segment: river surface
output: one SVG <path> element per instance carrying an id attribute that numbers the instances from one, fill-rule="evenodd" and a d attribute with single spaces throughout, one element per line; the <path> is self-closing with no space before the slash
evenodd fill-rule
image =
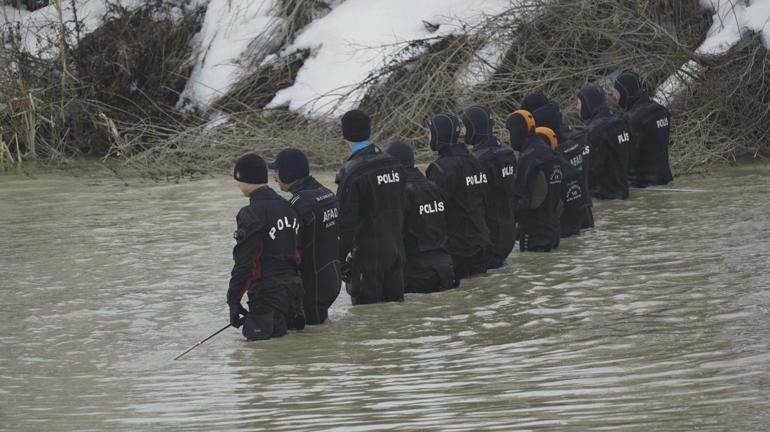
<path id="1" fill-rule="evenodd" d="M 224 176 L 176 184 L 106 177 L 45 174 L 32 178 L 12 173 L 0 177 L 0 431 L 288 430 L 376 431 L 381 430 L 561 430 L 770 431 L 770 177 L 767 165 L 752 165 L 677 179 L 671 187 L 704 190 L 708 192 L 633 191 L 630 201 L 595 203 L 596 230 L 563 241 L 558 252 L 547 254 L 512 254 L 506 267 L 462 282 L 461 288 L 430 295 L 408 295 L 404 303 L 352 307 L 344 291 L 331 310 L 331 323 L 266 342 L 247 343 L 237 330 L 229 329 L 176 362 L 170 359 L 228 323 L 225 295 L 230 271 L 234 215 L 247 202 Z M 331 172 L 319 177 L 330 184 Z"/>

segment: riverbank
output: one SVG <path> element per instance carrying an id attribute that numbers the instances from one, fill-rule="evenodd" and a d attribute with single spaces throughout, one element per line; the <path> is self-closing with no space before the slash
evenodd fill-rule
<path id="1" fill-rule="evenodd" d="M 0 165 L 39 160 L 66 166 L 68 159 L 86 156 L 109 159 L 154 178 L 195 176 L 227 170 L 237 155 L 254 150 L 269 157 L 283 147 L 297 147 L 307 151 L 313 164 L 331 168 L 344 157 L 336 117 L 343 109 L 359 105 L 374 117 L 374 141 L 383 144 L 396 137 L 413 143 L 422 161 L 430 157 L 425 140 L 424 122 L 439 111 L 459 112 L 473 104 L 489 105 L 500 123 L 529 92 L 542 91 L 559 103 L 569 124 L 581 125 L 574 107 L 577 88 L 586 82 L 597 82 L 609 90 L 613 77 L 626 68 L 639 71 L 648 92 L 668 104 L 672 114 L 671 166 L 678 175 L 746 158 L 770 156 L 770 53 L 761 20 L 763 5 L 737 0 L 734 8 L 725 8 L 726 1 L 634 2 L 566 0 L 484 1 L 469 9 L 464 2 L 443 3 L 463 13 L 450 18 L 435 0 L 422 2 L 418 15 L 405 17 L 399 2 L 379 1 L 375 4 L 386 12 L 373 26 L 340 26 L 340 22 L 361 22 L 376 10 L 371 1 L 240 1 L 228 2 L 190 1 L 133 2 L 109 7 L 101 0 L 86 0 L 53 8 L 45 2 L 26 2 L 37 8 L 2 30 L 7 43 L 0 50 Z M 214 88 L 204 77 L 229 82 L 225 89 Z M 97 13 L 79 14 L 69 8 L 77 4 Z M 246 31 L 256 25 L 265 31 L 257 35 Z M 206 46 L 216 48 L 216 55 L 208 59 Z"/>

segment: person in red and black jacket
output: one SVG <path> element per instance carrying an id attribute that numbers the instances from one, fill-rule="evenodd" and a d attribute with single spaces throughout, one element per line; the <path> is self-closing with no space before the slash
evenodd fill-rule
<path id="1" fill-rule="evenodd" d="M 236 218 L 237 226 L 234 236 L 236 243 L 233 252 L 234 265 L 227 294 L 231 325 L 237 328 L 243 325 L 243 335 L 250 340 L 260 340 L 285 335 L 288 329 L 304 329 L 304 313 L 302 307 L 303 288 L 299 272 L 300 257 L 298 247 L 298 234 L 300 223 L 294 210 L 288 202 L 267 185 L 268 179 L 267 165 L 263 159 L 255 154 L 247 154 L 237 160 L 234 170 L 235 184 L 249 200 L 249 205 L 241 208 Z M 248 312 L 241 305 L 241 298 L 248 292 Z"/>

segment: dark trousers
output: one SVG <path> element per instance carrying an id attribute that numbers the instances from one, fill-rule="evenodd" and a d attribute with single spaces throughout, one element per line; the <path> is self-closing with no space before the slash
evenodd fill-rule
<path id="1" fill-rule="evenodd" d="M 458 256 L 452 256 L 455 276 L 457 280 L 463 279 L 478 274 L 485 273 L 488 267 L 488 258 L 483 251 L 479 251 L 476 255 L 468 257 Z"/>
<path id="2" fill-rule="evenodd" d="M 443 291 L 458 286 L 457 282 L 454 275 L 453 267 L 450 263 L 449 265 L 437 266 L 432 270 L 418 275 L 405 275 L 405 292 L 410 293 L 426 293 Z"/>
<path id="3" fill-rule="evenodd" d="M 277 276 L 261 280 L 256 286 L 248 291 L 248 311 L 242 328 L 243 334 L 248 340 L 262 340 L 285 335 L 288 328 L 304 327 L 304 314 L 302 310 L 302 284 L 300 278 L 296 275 Z"/>
<path id="4" fill-rule="evenodd" d="M 351 297 L 352 304 L 356 305 L 395 301 L 399 302 L 403 301 L 404 295 L 404 286 L 403 263 L 399 257 L 396 262 L 387 267 L 369 268 L 359 266 L 354 262 L 351 273 L 351 280 L 346 284 L 346 288 Z"/>

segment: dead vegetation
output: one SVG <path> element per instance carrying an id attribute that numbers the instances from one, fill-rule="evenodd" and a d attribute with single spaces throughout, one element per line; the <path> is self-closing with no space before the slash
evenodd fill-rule
<path id="1" fill-rule="evenodd" d="M 137 11 L 113 8 L 107 25 L 83 39 L 76 49 L 62 49 L 66 59 L 40 60 L 21 53 L 17 46 L 1 51 L 0 92 L 7 102 L 0 116 L 0 162 L 36 158 L 59 162 L 78 155 L 96 155 L 154 177 L 193 175 L 214 170 L 227 170 L 239 153 L 257 151 L 269 157 L 283 147 L 302 147 L 317 166 L 334 166 L 345 156 L 336 121 L 307 119 L 283 110 L 264 110 L 277 91 L 290 85 L 310 52 L 281 53 L 265 63 L 260 56 L 243 79 L 206 111 L 181 114 L 175 107 L 190 71 L 190 42 L 200 26 L 203 10 L 191 11 L 180 21 L 162 21 L 163 0 Z M 650 92 L 692 58 L 710 24 L 698 7 L 698 1 L 536 0 L 463 29 L 462 36 L 434 37 L 401 43 L 399 54 L 348 95 L 355 98 L 367 89 L 359 105 L 373 115 L 377 143 L 400 137 L 414 143 L 423 159 L 428 157 L 424 123 L 434 113 L 447 110 L 457 112 L 476 102 L 491 106 L 500 120 L 528 93 L 541 90 L 561 104 L 567 121 L 578 124 L 574 110 L 575 93 L 583 83 L 595 81 L 609 88 L 615 75 L 625 69 L 638 70 Z M 674 120 L 672 162 L 679 174 L 744 156 L 767 156 L 770 139 L 768 80 L 768 52 L 756 38 L 748 38 L 725 57 L 698 60 L 707 68 L 695 85 L 671 106 Z M 330 9 L 326 2 L 317 0 L 283 0 L 278 11 L 285 18 L 281 46 L 287 46 L 304 26 Z M 477 71 L 489 71 L 481 80 Z M 502 57 L 488 56 L 490 50 Z"/>

